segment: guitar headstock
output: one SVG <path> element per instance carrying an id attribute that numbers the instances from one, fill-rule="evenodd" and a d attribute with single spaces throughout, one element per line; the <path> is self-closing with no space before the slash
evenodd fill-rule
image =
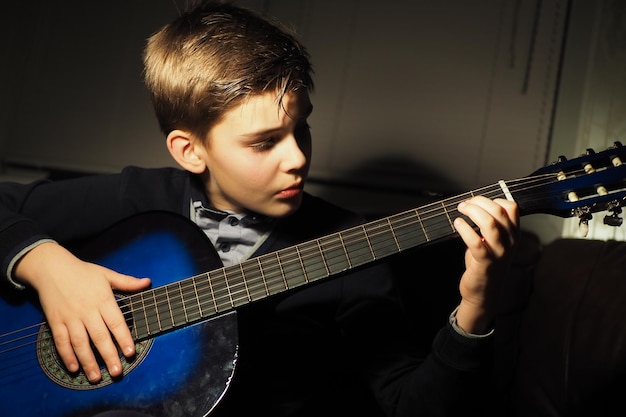
<path id="1" fill-rule="evenodd" d="M 556 162 L 538 170 L 528 177 L 512 182 L 508 187 L 519 205 L 522 214 L 544 213 L 565 217 L 579 217 L 580 221 L 585 224 L 591 219 L 591 214 L 595 212 L 607 211 L 612 214 L 605 216 L 605 224 L 617 226 L 622 224 L 621 207 L 626 204 L 626 147 L 616 141 L 613 146 L 598 153 L 589 148 L 584 155 L 569 160 L 562 157 Z"/>

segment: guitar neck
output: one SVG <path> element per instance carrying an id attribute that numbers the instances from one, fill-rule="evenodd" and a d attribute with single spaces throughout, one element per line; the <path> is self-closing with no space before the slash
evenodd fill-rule
<path id="1" fill-rule="evenodd" d="M 516 201 L 521 215 L 543 213 L 565 217 L 578 216 L 585 224 L 591 217 L 591 213 L 606 210 L 613 212 L 612 224 L 620 224 L 622 219 L 617 216 L 626 202 L 626 164 L 621 162 L 626 156 L 626 148 L 617 142 L 600 154 L 588 149 L 587 154 L 571 160 L 562 158 L 560 162 L 541 168 L 528 177 L 498 183 L 354 227 L 248 260 L 236 265 L 220 268 L 170 284 L 124 298 L 119 302 L 122 308 L 132 313 L 134 338 L 141 340 L 198 321 L 222 314 L 249 303 L 306 285 L 413 248 L 457 234 L 452 221 L 458 217 L 467 218 L 457 211 L 460 202 L 475 196 L 483 196 L 490 199 L 503 198 Z"/>
<path id="2" fill-rule="evenodd" d="M 373 221 L 245 261 L 239 264 L 221 268 L 151 290 L 129 296 L 121 301 L 122 307 L 131 308 L 134 323 L 133 332 L 137 341 L 198 321 L 225 313 L 243 305 L 303 286 L 416 247 L 454 235 L 456 231 L 452 220 L 462 215 L 456 210 L 459 203 L 476 195 L 483 195 L 489 198 L 512 198 L 503 181 L 496 184 Z"/>

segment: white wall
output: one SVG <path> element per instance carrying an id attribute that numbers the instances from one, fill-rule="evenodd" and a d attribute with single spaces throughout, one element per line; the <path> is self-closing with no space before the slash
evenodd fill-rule
<path id="1" fill-rule="evenodd" d="M 563 68 L 560 83 L 549 155 L 550 161 L 555 161 L 561 155 L 571 158 L 580 155 L 589 148 L 599 152 L 609 147 L 615 140 L 626 144 L 626 61 L 626 3 L 620 0 L 599 0 L 595 1 L 575 0 L 572 4 L 564 56 Z M 535 215 L 522 219 L 525 227 L 535 231 L 545 243 L 558 237 L 585 238 L 577 217 L 565 219 L 543 215 Z M 624 226 L 617 228 L 602 224 L 607 212 L 593 214 L 586 238 L 626 240 L 626 230 Z"/>
<path id="2" fill-rule="evenodd" d="M 250 0 L 239 2 L 266 11 L 295 26 L 312 55 L 316 71 L 317 90 L 313 97 L 316 108 L 311 120 L 315 142 L 312 176 L 326 181 L 378 188 L 330 187 L 311 182 L 310 189 L 367 214 L 392 211 L 433 198 L 430 192 L 461 192 L 504 179 L 523 177 L 560 154 L 570 155 L 576 150 L 572 139 L 581 109 L 580 64 L 587 59 L 590 21 L 596 8 L 583 0 L 574 0 L 567 50 L 562 50 L 569 2 L 565 0 L 484 0 L 480 1 L 452 0 L 333 1 L 327 0 Z M 94 172 L 114 171 L 127 164 L 154 166 L 170 164 L 141 82 L 140 52 L 146 36 L 177 14 L 176 3 L 169 0 L 112 0 L 87 7 L 82 0 L 53 1 L 36 0 L 11 4 L 11 12 L 0 14 L 2 59 L 0 74 L 5 82 L 0 89 L 0 157 L 5 162 Z M 526 223 L 549 237 L 562 232 L 558 220 L 534 216 Z M 565 60 L 559 96 L 557 79 L 563 56 Z M 582 41 L 582 46 L 572 49 L 571 42 Z"/>

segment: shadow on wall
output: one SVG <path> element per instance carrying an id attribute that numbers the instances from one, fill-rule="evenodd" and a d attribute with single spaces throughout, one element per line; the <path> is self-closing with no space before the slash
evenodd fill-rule
<path id="1" fill-rule="evenodd" d="M 406 210 L 416 208 L 428 203 L 459 193 L 459 186 L 446 177 L 442 173 L 402 156 L 382 156 L 384 157 L 369 160 L 333 178 L 321 178 L 312 173 L 305 188 L 312 194 L 354 211 L 370 219 L 394 214 Z"/>

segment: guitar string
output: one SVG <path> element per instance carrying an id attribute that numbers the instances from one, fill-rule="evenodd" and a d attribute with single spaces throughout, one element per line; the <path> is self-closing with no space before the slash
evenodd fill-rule
<path id="1" fill-rule="evenodd" d="M 341 264 L 348 263 L 347 267 L 352 267 L 351 262 L 351 257 L 346 254 L 342 254 L 342 249 L 348 246 L 363 243 L 370 250 L 367 254 L 367 260 L 371 261 L 377 258 L 371 243 L 371 241 L 376 237 L 375 224 L 385 224 L 381 227 L 385 235 L 389 235 L 390 230 L 394 236 L 387 241 L 394 248 L 391 250 L 386 250 L 385 248 L 377 247 L 378 251 L 393 253 L 399 252 L 401 248 L 397 246 L 402 237 L 399 233 L 413 225 L 417 222 L 413 221 L 402 225 L 387 223 L 383 221 L 376 221 L 369 224 L 369 228 L 364 225 L 342 232 L 335 237 L 331 245 L 324 248 L 324 252 L 331 252 L 339 249 L 339 253 L 337 256 Z M 234 284 L 228 283 L 226 288 L 231 304 L 233 300 L 245 301 L 250 301 L 250 291 L 256 289 L 249 286 L 249 282 L 245 277 L 245 272 L 242 268 L 240 273 L 236 271 L 233 277 Z M 305 275 L 303 284 L 307 283 L 306 275 L 309 271 L 305 265 L 307 256 L 306 251 L 300 251 L 289 248 L 292 253 L 284 256 L 279 256 L 282 261 L 281 269 L 286 269 L 290 263 L 294 266 L 298 276 Z M 448 212 L 445 217 L 446 221 L 441 222 L 442 226 L 445 230 L 454 230 L 449 217 L 457 217 L 456 210 L 446 210 L 444 206 L 444 210 Z M 313 256 L 320 257 L 319 250 L 313 248 Z M 263 295 L 268 295 L 267 285 L 263 284 Z M 288 285 L 280 285 L 280 290 L 290 289 Z M 281 270 L 278 274 L 281 278 L 288 274 Z M 432 218 L 432 216 L 423 217 L 423 222 Z M 415 234 L 414 228 L 412 227 L 408 233 Z M 456 197 L 457 200 L 465 199 L 464 195 L 463 197 Z M 332 264 L 332 258 L 325 263 Z M 238 285 L 240 290 L 234 292 L 234 290 Z M 267 270 L 263 269 L 262 272 L 268 274 Z M 326 272 L 320 275 L 327 276 Z M 357 266 L 362 263 L 357 261 Z M 241 287 L 245 285 L 245 289 Z"/>
<path id="2" fill-rule="evenodd" d="M 429 207 L 430 206 L 434 206 L 438 212 L 439 211 L 441 210 L 437 207 L 442 204 L 444 208 L 445 211 L 446 209 L 446 201 L 456 200 L 463 199 L 464 195 L 460 195 L 462 196 L 457 196 L 447 199 L 429 204 L 420 209 L 423 210 L 420 212 L 423 216 L 421 221 L 423 222 L 435 218 L 434 216 L 427 216 L 426 214 L 433 211 L 426 210 L 424 209 Z M 184 311 L 184 307 L 183 303 L 184 303 L 183 295 L 181 295 L 180 302 L 180 306 L 176 307 L 177 306 L 171 307 L 170 305 L 169 309 L 170 311 L 174 310 L 178 310 L 182 308 Z M 281 258 L 283 265 L 287 265 L 290 260 Z M 306 258 L 307 256 L 305 252 L 305 254 L 299 253 L 301 254 L 297 257 L 300 258 Z M 398 214 L 390 217 L 396 217 L 401 216 L 406 213 L 400 213 Z M 226 296 L 231 300 L 233 299 L 233 295 L 232 293 Z M 441 223 L 444 224 L 446 229 L 449 222 L 445 221 Z M 290 288 L 283 288 L 284 286 L 279 284 L 280 290 L 288 289 Z M 447 211 L 452 212 L 456 212 L 456 209 L 451 208 Z M 334 248 L 330 247 L 325 249 L 328 251 L 332 251 Z M 374 237 L 374 234 L 371 233 L 367 236 L 370 238 Z M 130 309 L 131 310 L 129 314 L 132 314 L 132 311 L 134 307 L 131 304 Z M 499 187 L 495 190 L 499 193 L 501 193 L 501 189 Z M 213 290 L 213 291 L 217 292 L 215 293 L 220 292 L 220 288 L 218 287 L 219 288 Z M 314 256 L 318 257 L 319 256 L 319 252 L 317 250 Z M 5 344 L 10 343 L 10 341 L 8 342 L 4 342 L 0 343 L 0 346 Z M 389 226 L 385 226 L 386 233 L 388 233 Z M 347 245 L 355 243 L 353 242 L 347 241 Z M 280 271 L 280 275 L 284 275 L 284 271 Z M 410 212 L 415 211 L 417 214 L 417 210 L 410 210 L 407 212 Z M 347 231 L 341 232 L 344 233 L 349 233 L 349 228 Z M 203 297 L 207 294 L 200 294 L 201 297 Z M 239 298 L 243 300 L 245 298 L 235 297 L 235 299 Z M 197 277 L 201 277 L 205 274 L 201 274 Z M 469 196 L 472 192 L 468 193 L 465 194 Z M 233 286 L 231 284 L 231 293 L 232 291 Z M 181 291 L 185 289 L 181 287 L 180 287 Z M 26 337 L 27 336 L 24 336 L 19 339 L 22 339 Z M 487 196 L 486 192 L 485 194 L 480 194 Z M 403 227 L 405 228 L 408 226 L 404 225 Z M 251 290 L 247 289 L 246 292 L 250 291 Z M 4 353 L 4 351 L 0 351 L 0 353 Z M 371 223 L 376 223 L 376 221 L 375 221 Z M 369 230 L 370 233 L 373 230 Z M 151 305 L 147 305 L 148 308 Z M 402 229 L 398 230 L 402 231 Z M 392 233 L 394 232 L 392 229 Z M 332 261 L 332 259 L 328 260 Z M 36 326 L 32 326 L 30 327 L 34 327 Z M 33 335 L 36 334 L 35 332 Z M 441 216 L 441 214 L 438 215 Z M 413 233 L 413 231 L 410 232 Z M 267 292 L 267 290 L 264 291 Z M 154 307 L 154 305 L 151 306 Z M 489 187 L 484 187 L 487 188 Z M 272 254 L 267 254 L 270 255 Z"/>
<path id="3" fill-rule="evenodd" d="M 211 291 L 216 293 L 221 292 L 226 294 L 219 297 L 215 297 L 214 304 L 224 305 L 226 308 L 235 307 L 234 301 L 250 301 L 250 288 L 245 277 L 245 273 L 242 269 L 238 277 L 232 274 L 231 275 L 232 279 L 236 281 L 236 279 L 241 278 L 243 282 L 238 281 L 234 284 L 228 282 L 228 274 L 225 272 L 221 273 L 223 274 L 224 284 L 216 286 L 213 282 Z M 300 251 L 293 260 L 300 263 L 299 271 L 299 275 L 306 275 L 307 271 L 306 268 L 302 268 L 302 259 L 307 257 Z M 176 296 L 179 302 L 178 306 L 174 306 L 174 310 L 180 310 L 187 316 L 184 297 L 182 293 L 180 297 Z M 278 272 L 282 282 L 286 284 L 284 271 L 282 271 L 283 266 L 288 264 L 290 260 L 284 256 L 279 258 L 282 260 L 282 265 L 278 265 L 282 270 Z M 268 289 L 268 284 L 264 282 L 263 286 L 265 294 L 263 295 L 270 295 Z M 288 289 L 290 289 L 288 285 L 277 284 L 281 291 Z M 246 294 L 242 296 L 237 296 L 237 292 Z M 217 308 L 212 311 L 215 313 L 219 312 L 219 308 Z M 314 256 L 319 256 L 319 253 L 316 249 Z M 223 303 L 219 298 L 227 299 L 227 301 Z M 233 289 L 237 287 L 243 287 L 236 291 Z M 359 238 L 364 235 L 362 233 L 358 233 Z M 264 270 L 262 272 L 267 274 L 268 271 Z M 347 233 L 343 232 L 339 237 Z M 343 260 L 343 255 L 339 257 Z M 171 326 L 175 326 L 174 321 Z M 342 247 L 340 244 L 336 247 Z M 435 205 L 439 203 L 436 201 Z M 457 199 L 460 197 L 454 197 Z"/>
<path id="4" fill-rule="evenodd" d="M 217 313 L 221 310 L 233 308 L 240 302 L 251 301 L 251 293 L 257 295 L 269 295 L 272 284 L 277 285 L 281 292 L 295 287 L 297 285 L 289 285 L 286 270 L 291 266 L 295 265 L 298 276 L 307 275 L 307 269 L 303 266 L 308 256 L 305 250 L 298 251 L 291 248 L 287 248 L 288 253 L 283 252 L 282 256 L 274 254 L 279 262 L 272 262 L 273 270 L 262 268 L 262 260 L 252 260 L 252 264 L 257 262 L 262 276 L 273 276 L 270 282 L 265 278 L 261 287 L 250 287 L 250 281 L 245 278 L 245 270 L 240 265 L 209 273 L 209 278 L 224 280 L 217 283 L 212 281 L 210 290 L 213 294 L 213 301 L 215 308 L 211 309 L 211 313 Z M 185 318 L 183 322 L 187 321 L 188 313 L 185 306 L 185 294 L 175 295 L 176 305 L 168 306 L 169 311 L 176 311 Z M 334 250 L 344 248 L 346 243 L 341 241 L 341 236 L 337 235 L 324 249 L 326 253 Z M 168 328 L 176 326 L 176 319 L 169 314 L 171 323 Z M 157 331 L 161 331 L 163 323 L 156 319 Z M 360 232 L 356 234 L 358 240 L 365 241 L 362 237 L 364 233 Z M 349 258 L 339 254 L 338 258 L 343 262 Z M 319 250 L 315 249 L 312 256 L 320 257 Z M 147 317 L 146 326 L 149 333 L 150 321 Z M 326 259 L 326 264 L 332 264 L 332 259 Z M 340 233 L 344 235 L 351 232 L 349 230 Z M 385 227 L 385 234 L 388 234 L 388 227 Z M 194 283 L 194 291 L 197 291 L 196 283 Z M 322 273 L 322 276 L 327 276 L 327 273 Z M 219 277 L 215 277 L 216 273 L 219 273 Z M 179 284 L 177 289 L 182 290 Z M 307 283 L 305 279 L 301 284 Z M 227 274 L 229 269 L 232 274 Z M 203 315 L 199 312 L 199 318 Z M 227 280 L 230 275 L 231 281 Z M 356 242 L 346 242 L 351 244 Z"/>
<path id="5" fill-rule="evenodd" d="M 245 278 L 245 271 L 242 269 L 236 269 L 234 274 L 223 273 L 219 278 L 223 278 L 225 282 L 221 286 L 221 292 L 225 292 L 227 294 L 221 297 L 229 299 L 224 303 L 219 300 L 213 302 L 218 304 L 227 306 L 225 308 L 234 307 L 234 301 L 251 301 L 250 293 L 255 289 L 249 285 L 250 281 Z M 294 256 L 290 260 L 290 255 L 280 256 L 283 265 L 279 265 L 280 269 L 286 269 L 285 265 L 289 265 L 289 263 L 296 263 L 296 270 L 300 276 L 307 275 L 307 269 L 303 265 L 306 260 L 306 256 L 305 252 L 287 248 L 292 250 Z M 351 244 L 359 243 L 358 241 L 367 242 L 372 236 L 372 228 L 356 232 L 357 241 L 351 241 L 341 237 L 352 232 L 350 229 L 341 233 L 341 236 L 340 236 L 334 240 L 339 243 L 333 248 L 326 248 L 325 251 L 329 251 L 335 249 L 342 248 Z M 174 306 L 174 310 L 181 310 L 186 317 L 185 308 L 184 293 L 180 297 L 176 296 L 179 305 Z M 268 287 L 266 283 L 263 283 L 262 290 L 263 296 L 270 295 L 268 292 Z M 280 281 L 286 283 L 284 278 L 287 274 L 281 270 L 279 273 Z M 280 290 L 286 290 L 291 288 L 288 285 L 279 284 Z M 273 272 L 266 269 L 262 269 L 262 274 L 274 273 Z M 220 285 L 215 289 L 215 283 L 213 283 L 213 291 L 220 292 Z M 347 262 L 350 262 L 349 257 L 345 257 L 339 254 L 339 258 L 343 260 L 348 258 Z M 384 226 L 385 234 L 389 234 L 389 226 Z M 314 255 L 315 257 L 319 257 L 319 251 L 315 250 Z M 371 257 L 375 255 L 371 253 L 371 256 L 368 256 L 368 260 L 376 260 Z M 232 282 L 228 282 L 228 276 L 231 276 Z M 392 251 L 395 254 L 399 249 Z M 454 197 L 459 200 L 464 198 Z M 498 188 L 498 194 L 502 194 L 501 193 Z M 244 294 L 240 296 L 236 293 Z M 408 225 L 404 225 L 405 229 Z M 235 290 L 238 286 L 239 290 Z M 447 230 L 447 223 L 445 226 Z M 306 283 L 306 276 L 304 283 Z M 333 263 L 329 261 L 328 263 Z"/>
<path id="6" fill-rule="evenodd" d="M 179 289 L 181 293 L 181 295 L 180 299 L 176 298 L 177 301 L 180 301 L 180 305 L 177 306 L 175 305 L 169 308 L 174 311 L 181 309 L 186 311 L 186 308 L 184 304 L 184 296 L 182 293 L 184 289 L 179 283 Z M 422 208 L 421 214 L 422 214 L 424 220 L 429 220 L 428 212 L 430 212 L 426 209 Z M 236 295 L 237 290 L 232 290 L 232 288 L 236 288 L 231 285 L 231 290 L 232 294 L 228 296 L 232 299 L 233 299 L 233 295 L 235 295 L 235 299 L 241 298 Z M 369 234 L 368 238 L 376 237 L 375 236 L 375 234 L 374 229 L 370 228 L 371 229 L 368 229 Z M 302 259 L 306 260 L 307 256 L 306 252 L 302 252 L 298 256 Z M 259 290 L 257 289 L 253 288 L 251 289 L 247 288 L 246 291 L 248 295 L 251 290 L 253 293 Z M 437 211 L 441 210 L 438 207 L 440 203 L 441 202 L 436 202 L 431 204 L 433 206 L 437 206 Z M 283 257 L 283 265 L 287 265 L 290 261 L 287 259 Z M 266 294 L 268 291 L 268 284 L 264 284 L 265 290 Z M 349 245 L 354 243 L 349 240 L 345 242 L 345 243 Z M 219 287 L 219 286 L 213 291 L 217 292 L 221 291 Z M 464 197 L 464 196 L 459 197 L 458 195 L 457 197 L 453 197 L 453 199 L 465 198 Z M 385 232 L 386 232 L 389 226 L 385 224 Z M 330 247 L 326 249 L 331 251 L 335 248 Z M 359 235 L 358 239 L 361 239 L 361 235 L 359 232 L 358 237 Z M 445 211 L 445 201 L 443 204 Z M 200 296 L 204 297 L 204 294 L 200 294 Z M 285 275 L 284 274 L 281 270 L 281 275 Z M 316 252 L 315 256 L 318 256 L 316 251 L 314 252 Z M 131 310 L 133 310 L 133 306 L 131 306 Z M 402 215 L 403 214 L 400 214 L 395 217 Z M 332 263 L 332 259 L 330 261 L 329 263 Z M 187 316 L 187 314 L 185 311 L 185 316 Z M 1 344 L 5 344 L 8 342 L 5 342 Z M 424 207 L 428 208 L 428 205 Z M 350 232 L 348 232 L 343 233 L 346 234 Z M 23 336 L 22 338 L 26 337 L 27 336 Z M 281 285 L 281 290 L 283 289 Z M 306 269 L 304 272 L 306 273 Z M 242 277 L 243 279 L 243 274 Z M 249 294 L 248 296 L 249 299 Z"/>
<path id="7" fill-rule="evenodd" d="M 181 308 L 184 310 L 185 309 L 184 302 L 184 298 L 183 300 L 184 294 L 183 296 L 181 292 L 181 299 L 180 297 L 181 306 L 172 308 L 170 305 L 170 311 L 175 310 L 177 310 Z M 455 199 L 458 200 L 460 196 L 457 196 L 447 200 Z M 432 203 L 432 205 L 438 205 L 442 202 L 434 202 L 436 203 Z M 231 300 L 233 299 L 232 294 L 228 295 L 228 296 Z M 307 256 L 305 254 L 305 256 L 299 255 L 303 258 Z M 423 218 L 427 220 L 428 220 L 428 217 Z M 280 290 L 283 290 L 282 286 L 281 286 Z M 182 291 L 182 287 L 179 287 L 181 291 Z M 250 291 L 247 288 L 246 292 Z M 426 211 L 421 212 L 424 213 L 428 211 Z M 445 208 L 445 203 L 444 205 L 444 210 Z M 131 309 L 132 311 L 132 307 L 131 305 Z M 350 242 L 347 243 L 350 244 Z M 306 272 L 306 271 L 307 270 L 303 271 Z M 487 194 L 482 194 L 485 195 Z M 450 210 L 453 211 L 455 210 Z M 290 288 L 285 288 L 288 289 Z"/>
<path id="8" fill-rule="evenodd" d="M 462 200 L 458 200 L 465 196 L 470 196 L 481 189 L 475 191 L 452 197 L 443 200 L 430 203 L 420 208 L 420 212 L 415 209 L 411 210 L 391 216 L 387 219 L 402 217 L 408 213 L 415 212 L 415 214 L 419 214 L 421 218 L 407 225 L 402 225 L 402 228 L 397 230 L 391 229 L 392 234 L 395 232 L 399 233 L 406 229 L 410 225 L 433 220 L 438 216 L 445 216 L 446 218 L 441 223 L 433 225 L 434 226 L 441 224 L 443 228 L 447 229 L 450 225 L 448 217 L 455 217 L 459 214 L 452 215 L 451 213 L 459 213 L 456 209 L 451 206 L 447 209 L 446 206 L 451 200 L 455 202 L 454 207 Z M 210 289 L 205 289 L 203 293 L 197 293 L 197 284 L 194 279 L 201 278 L 210 278 L 211 273 L 216 271 L 210 271 L 212 272 L 200 274 L 195 277 L 191 277 L 191 284 L 194 288 L 195 298 L 215 297 L 216 293 L 227 291 L 228 294 L 220 296 L 229 300 L 225 305 L 233 305 L 233 300 L 245 301 L 249 299 L 250 292 L 258 291 L 267 295 L 269 287 L 267 283 L 261 284 L 261 289 L 255 288 L 238 289 L 233 292 L 234 285 L 228 285 L 225 272 L 224 277 L 225 281 L 222 288 L 218 287 Z M 509 190 L 513 193 L 526 189 L 531 189 L 536 186 L 546 186 L 545 178 L 553 177 L 554 173 L 550 173 L 534 177 L 530 177 L 518 180 L 512 180 L 507 183 Z M 284 272 L 283 268 L 291 262 L 298 262 L 300 265 L 310 254 L 300 251 L 293 259 L 281 258 L 281 270 L 276 270 L 279 275 L 283 275 L 281 280 L 285 282 Z M 169 312 L 178 311 L 183 311 L 184 315 L 187 316 L 183 292 L 186 289 L 182 287 L 181 281 L 179 284 L 179 289 L 181 293 L 181 297 L 173 297 L 177 304 L 168 308 Z M 388 224 L 381 219 L 338 233 L 337 236 L 345 236 L 355 229 L 369 225 L 373 227 L 379 226 L 373 226 L 379 222 L 386 224 L 380 228 L 384 229 L 384 233 L 389 233 L 390 229 Z M 38 332 L 33 333 L 21 336 L 15 339 L 6 341 L 0 341 L 0 347 L 12 344 L 19 340 L 24 340 L 36 336 Z M 0 335 L 0 340 L 10 335 L 15 334 L 34 328 L 40 327 L 44 322 L 41 323 Z M 374 229 L 368 229 L 365 234 L 360 233 L 358 239 L 368 240 L 376 237 L 376 233 Z M 356 241 L 346 240 L 342 244 L 340 243 L 333 247 L 328 247 L 324 250 L 329 252 L 346 245 L 355 244 Z M 12 346 L 8 349 L 0 350 L 0 354 L 5 354 L 11 351 L 37 342 L 35 341 L 16 346 Z M 482 188 L 485 189 L 496 187 L 490 192 L 496 192 L 496 195 L 501 195 L 502 191 L 500 187 L 494 185 Z M 446 213 L 435 216 L 428 215 L 434 211 L 441 212 L 441 205 Z M 132 314 L 137 306 L 132 304 L 128 307 L 130 311 L 126 314 Z M 120 303 L 137 295 L 135 294 L 120 299 Z M 290 288 L 283 285 L 279 283 L 278 287 L 282 291 Z M 320 258 L 319 250 L 313 252 L 313 257 Z M 274 254 L 265 254 L 260 257 L 277 256 Z M 245 293 L 246 295 L 242 297 L 236 295 L 236 293 Z M 275 273 L 272 271 L 268 271 L 263 270 L 264 274 Z M 212 301 L 216 305 L 223 303 L 218 303 L 218 299 Z M 520 188 L 518 182 L 522 182 L 523 188 Z M 478 194 L 480 195 L 489 196 L 489 193 Z M 146 308 L 151 306 L 143 304 L 142 307 Z M 331 264 L 332 258 L 325 263 Z M 409 233 L 416 233 L 413 228 Z M 160 290 L 158 289 L 149 290 L 146 292 Z M 546 196 L 552 193 L 545 192 Z M 318 241 L 326 237 L 323 237 L 315 241 Z M 396 238 L 402 236 L 397 234 Z M 222 271 L 228 268 L 221 268 Z M 303 270 L 306 275 L 306 268 Z M 242 279 L 246 280 L 243 274 Z M 213 283 L 211 286 L 216 287 Z M 535 185 L 531 185 L 535 181 Z M 155 307 L 154 303 L 151 307 Z M 397 245 L 394 242 L 393 246 Z M 345 260 L 345 255 L 342 256 Z M 189 281 L 187 279 L 182 281 Z M 215 311 L 217 314 L 219 311 Z"/>

